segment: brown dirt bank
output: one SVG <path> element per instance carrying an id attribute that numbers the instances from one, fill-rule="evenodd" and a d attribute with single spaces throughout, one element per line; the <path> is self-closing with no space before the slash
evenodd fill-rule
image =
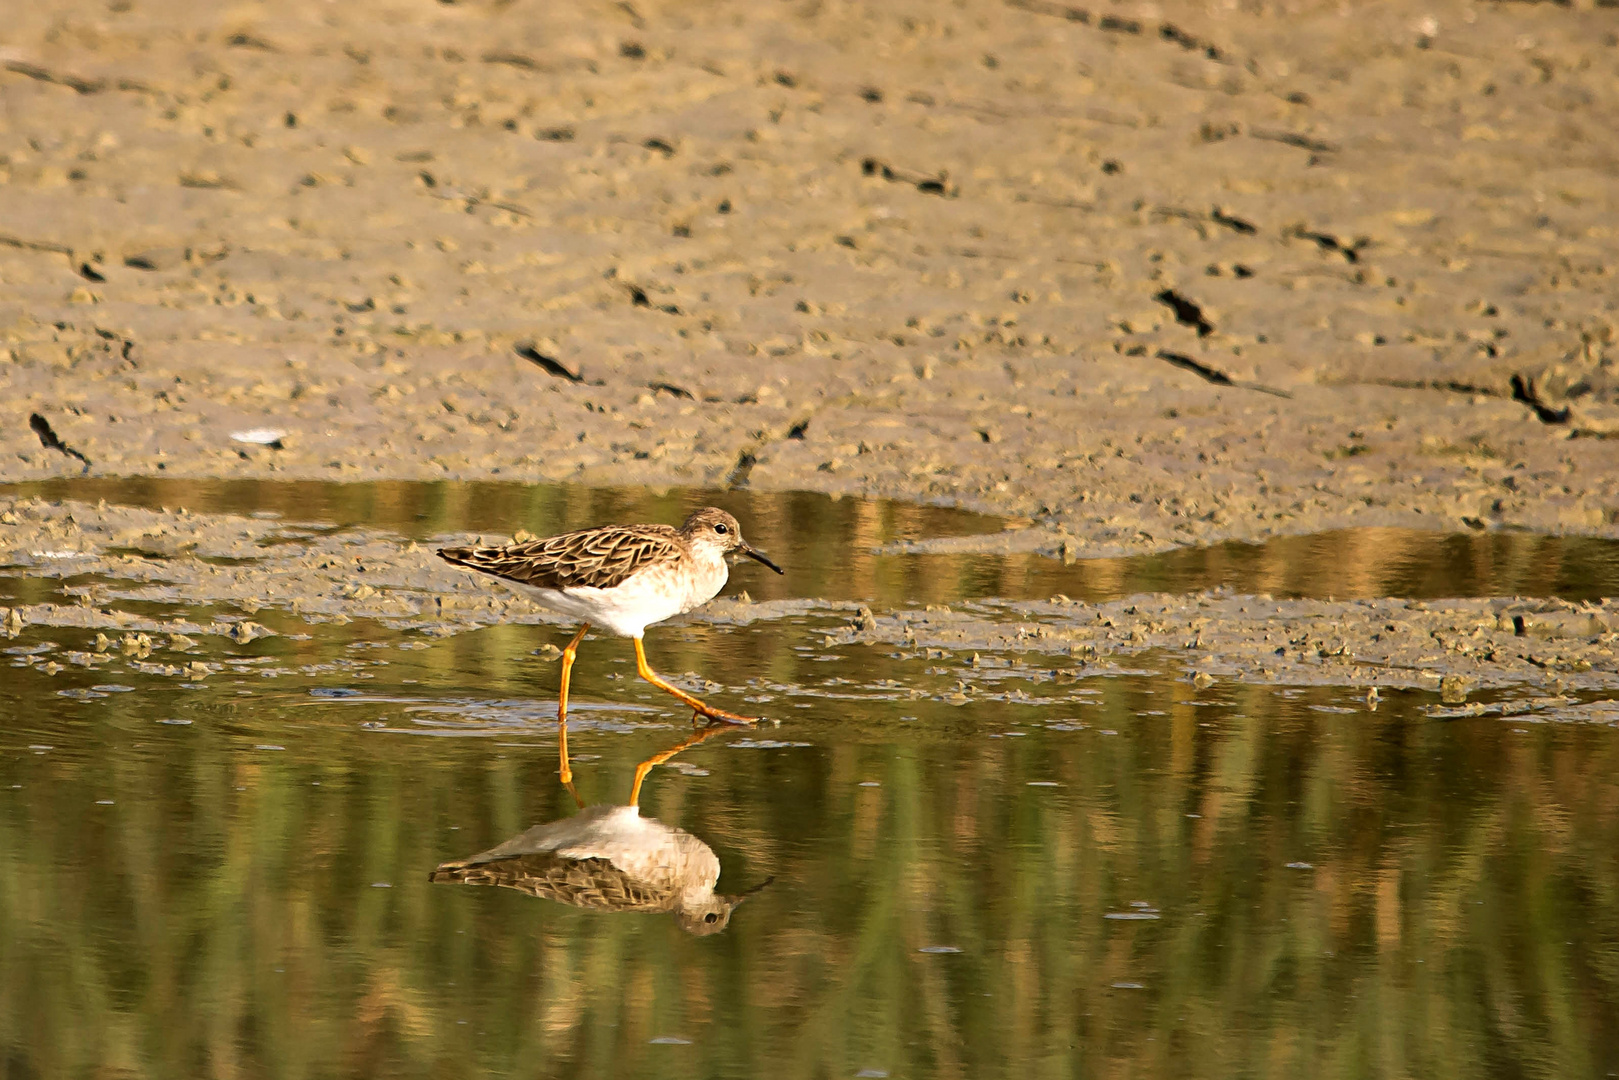
<path id="1" fill-rule="evenodd" d="M 1603 5 L 1219 3 L 1068 5 L 1043 0 L 885 3 L 243 3 L 69 2 L 21 8 L 0 32 L 0 479 L 38 478 L 79 469 L 28 426 L 36 411 L 100 473 L 128 475 L 564 479 L 609 483 L 746 484 L 944 500 L 1037 520 L 1022 543 L 1086 554 L 1367 524 L 1454 529 L 1508 525 L 1619 536 L 1615 182 L 1619 153 L 1619 12 Z M 283 428 L 279 450 L 232 441 L 233 430 Z"/>

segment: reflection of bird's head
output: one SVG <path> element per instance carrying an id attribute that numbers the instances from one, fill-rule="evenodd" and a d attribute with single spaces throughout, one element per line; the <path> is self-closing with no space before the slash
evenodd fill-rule
<path id="1" fill-rule="evenodd" d="M 716 550 L 721 556 L 735 554 L 753 559 L 781 574 L 781 568 L 760 552 L 750 546 L 742 536 L 740 526 L 735 517 L 723 510 L 712 507 L 704 507 L 695 511 L 688 517 L 679 530 L 684 540 L 694 548 Z"/>
<path id="2" fill-rule="evenodd" d="M 695 903 L 678 905 L 674 911 L 675 918 L 682 929 L 696 936 L 706 936 L 719 933 L 727 927 L 732 913 L 740 904 L 773 882 L 772 876 L 740 894 L 733 896 L 712 894 Z"/>
<path id="3" fill-rule="evenodd" d="M 683 930 L 696 936 L 706 936 L 722 932 L 727 926 L 736 904 L 735 898 L 714 895 L 699 904 L 676 909 L 674 915 L 677 922 Z"/>

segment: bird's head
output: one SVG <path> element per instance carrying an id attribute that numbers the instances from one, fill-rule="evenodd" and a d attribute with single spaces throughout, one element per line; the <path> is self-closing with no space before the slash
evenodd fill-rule
<path id="1" fill-rule="evenodd" d="M 714 894 L 701 904 L 677 909 L 674 913 L 677 922 L 683 930 L 695 936 L 706 936 L 719 933 L 726 929 L 735 905 L 730 898 Z"/>
<path id="2" fill-rule="evenodd" d="M 693 512 L 682 525 L 680 531 L 685 540 L 694 547 L 708 548 L 728 557 L 740 556 L 750 558 L 782 575 L 782 569 L 762 553 L 750 546 L 743 537 L 737 519 L 726 511 L 712 507 L 704 507 Z"/>
<path id="3" fill-rule="evenodd" d="M 675 917 L 682 929 L 695 936 L 705 936 L 719 933 L 725 929 L 735 908 L 773 882 L 773 876 L 740 894 L 731 896 L 710 893 L 697 902 L 680 904 L 675 910 Z"/>

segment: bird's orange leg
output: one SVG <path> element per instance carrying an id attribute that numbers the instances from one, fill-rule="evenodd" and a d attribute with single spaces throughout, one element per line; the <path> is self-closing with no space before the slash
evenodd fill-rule
<path id="1" fill-rule="evenodd" d="M 639 793 L 644 780 L 652 768 L 667 761 L 680 752 L 706 740 L 721 731 L 729 730 L 731 726 L 723 723 L 711 723 L 680 743 L 653 756 L 638 765 L 628 803 L 629 806 L 638 806 Z"/>
<path id="2" fill-rule="evenodd" d="M 691 707 L 699 714 L 711 720 L 717 720 L 735 724 L 757 724 L 758 718 L 739 715 L 715 708 L 688 694 L 661 678 L 651 669 L 646 660 L 642 638 L 638 636 L 633 639 L 636 655 L 638 674 L 645 680 Z"/>
<path id="3" fill-rule="evenodd" d="M 563 650 L 561 658 L 562 665 L 558 707 L 560 772 L 560 781 L 572 791 L 572 776 L 567 745 L 567 726 L 566 715 L 572 668 L 575 661 L 578 645 L 589 629 L 588 623 L 581 626 L 577 633 Z M 576 802 L 579 797 L 575 794 Z"/>

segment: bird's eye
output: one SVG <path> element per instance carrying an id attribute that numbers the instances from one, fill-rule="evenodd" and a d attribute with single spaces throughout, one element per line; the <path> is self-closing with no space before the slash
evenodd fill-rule
<path id="1" fill-rule="evenodd" d="M 724 534 L 728 533 L 728 526 L 724 523 L 716 523 L 714 526 L 715 533 Z"/>
<path id="2" fill-rule="evenodd" d="M 712 923 L 716 922 L 718 917 L 716 913 L 711 912 L 706 914 L 704 918 L 706 923 Z"/>

